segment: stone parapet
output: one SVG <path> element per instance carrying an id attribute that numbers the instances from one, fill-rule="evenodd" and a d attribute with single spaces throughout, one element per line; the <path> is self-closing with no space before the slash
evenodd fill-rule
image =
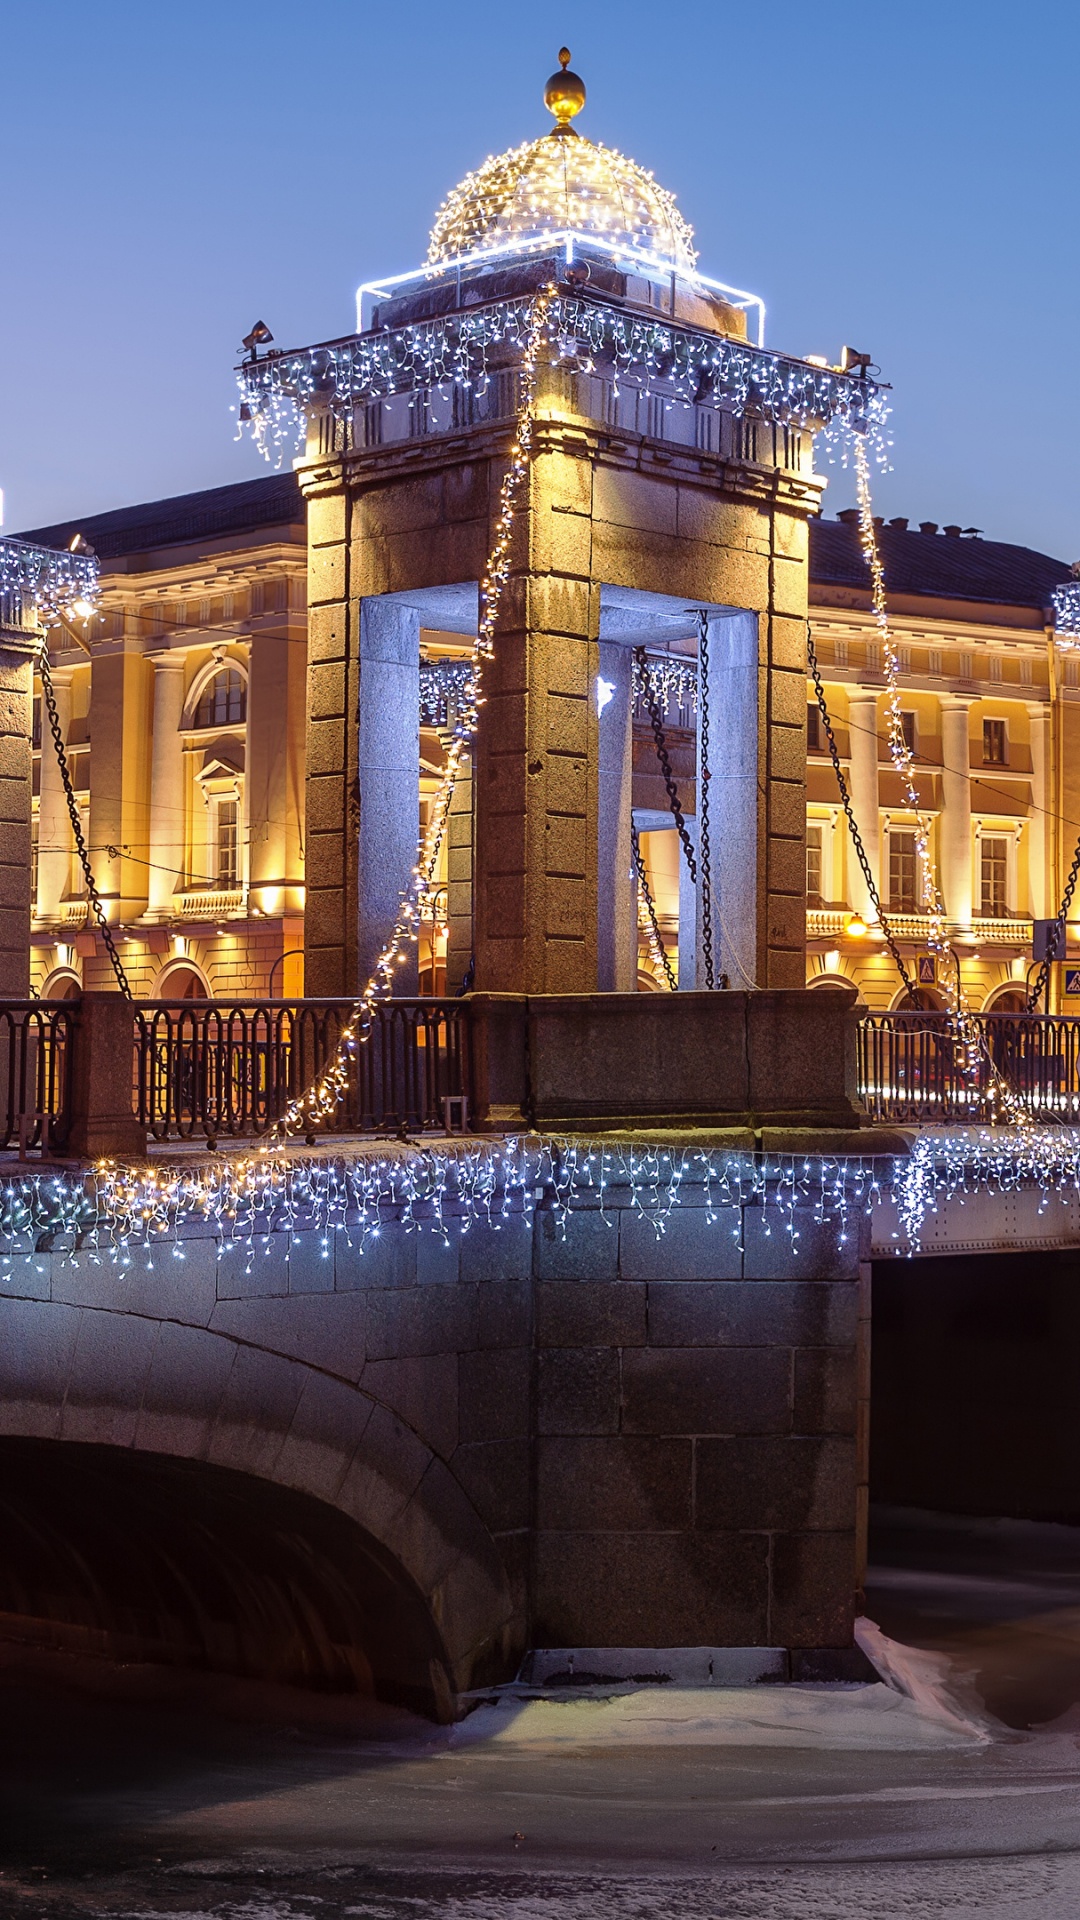
<path id="1" fill-rule="evenodd" d="M 475 994 L 469 997 L 473 1035 L 473 1109 L 478 1125 L 491 1130 L 528 1123 L 543 1128 L 572 1127 L 579 1130 L 678 1125 L 790 1129 L 858 1129 L 866 1120 L 857 1095 L 856 992 L 799 990 L 731 991 L 713 993 L 562 995 Z"/>

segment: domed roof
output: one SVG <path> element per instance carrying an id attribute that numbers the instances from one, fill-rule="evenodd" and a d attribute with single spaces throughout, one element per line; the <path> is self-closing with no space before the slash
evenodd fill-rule
<path id="1" fill-rule="evenodd" d="M 614 150 L 588 141 L 569 125 L 569 118 L 584 106 L 585 88 L 576 75 L 564 71 L 550 80 L 544 98 L 559 123 L 549 134 L 488 160 L 453 189 L 439 209 L 429 242 L 428 265 L 439 266 L 459 256 L 534 240 L 548 233 L 568 232 L 598 240 L 607 248 L 631 247 L 683 275 L 693 276 L 697 257 L 691 229 L 678 210 L 673 196 L 655 182 L 653 175 Z M 560 56 L 564 70 L 570 56 L 565 48 Z"/>

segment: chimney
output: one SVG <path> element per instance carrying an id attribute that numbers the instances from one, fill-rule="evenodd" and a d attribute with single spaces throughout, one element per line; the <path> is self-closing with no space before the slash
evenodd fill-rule
<path id="1" fill-rule="evenodd" d="M 946 536 L 958 538 L 962 536 L 963 529 L 957 524 L 944 525 L 943 531 Z"/>
<path id="2" fill-rule="evenodd" d="M 859 511 L 856 507 L 838 511 L 837 520 L 844 525 L 849 526 L 857 527 L 859 520 Z"/>
<path id="3" fill-rule="evenodd" d="M 937 534 L 938 530 L 938 523 L 929 521 L 919 522 L 919 530 L 922 534 L 933 535 Z"/>
<path id="4" fill-rule="evenodd" d="M 888 524 L 890 528 L 900 531 L 907 531 L 909 526 L 909 521 L 907 517 L 895 517 L 889 520 Z"/>

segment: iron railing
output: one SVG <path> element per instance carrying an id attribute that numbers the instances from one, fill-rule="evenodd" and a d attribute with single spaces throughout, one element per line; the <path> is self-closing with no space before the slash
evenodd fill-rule
<path id="1" fill-rule="evenodd" d="M 135 1111 L 155 1140 L 259 1136 L 269 1131 L 295 1097 L 311 1085 L 335 1054 L 353 1003 L 321 1000 L 228 1003 L 187 1000 L 179 1002 L 148 1001 L 135 1003 Z M 470 1095 L 467 1011 L 461 1000 L 431 999 L 385 1001 L 373 1009 L 368 1037 L 355 1048 L 346 1094 L 316 1133 L 414 1133 L 446 1123 L 445 1099 Z"/>
<path id="2" fill-rule="evenodd" d="M 1080 1116 L 1080 1018 L 1069 1016 L 982 1013 L 969 1016 L 979 1042 L 978 1070 L 972 1078 L 962 1072 L 948 1015 L 924 1011 L 863 1015 L 858 1028 L 858 1075 L 860 1095 L 873 1119 L 931 1124 L 937 1121 L 985 1121 L 1001 1115 L 993 1091 L 997 1075 L 1032 1117 L 1071 1121 Z"/>
<path id="3" fill-rule="evenodd" d="M 74 1024 L 78 1014 L 78 1001 L 21 1000 L 0 1002 L 0 1149 L 61 1148 L 66 1144 L 71 1124 L 71 1073 Z"/>

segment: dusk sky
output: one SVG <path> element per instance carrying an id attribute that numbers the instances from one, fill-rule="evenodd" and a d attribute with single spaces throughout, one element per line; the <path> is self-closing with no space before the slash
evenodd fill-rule
<path id="1" fill-rule="evenodd" d="M 580 131 L 629 153 L 673 191 L 696 232 L 704 271 L 765 296 L 769 344 L 797 353 L 868 349 L 894 389 L 894 470 L 876 486 L 881 512 L 972 525 L 1071 561 L 1079 555 L 1080 308 L 1075 77 L 1080 68 L 1080 9 L 1063 1 L 944 0 L 886 4 L 590 4 L 363 5 L 360 1 L 188 0 L 181 6 L 119 0 L 0 0 L 4 106 L 1 130 L 5 270 L 0 298 L 0 472 L 7 532 L 251 476 L 264 468 L 250 445 L 234 445 L 232 370 L 241 336 L 261 317 L 284 347 L 349 332 L 357 281 L 417 265 L 443 193 L 487 155 L 548 129 L 541 89 L 565 40 L 590 92 Z M 850 478 L 828 466 L 827 513 L 851 503 Z"/>

